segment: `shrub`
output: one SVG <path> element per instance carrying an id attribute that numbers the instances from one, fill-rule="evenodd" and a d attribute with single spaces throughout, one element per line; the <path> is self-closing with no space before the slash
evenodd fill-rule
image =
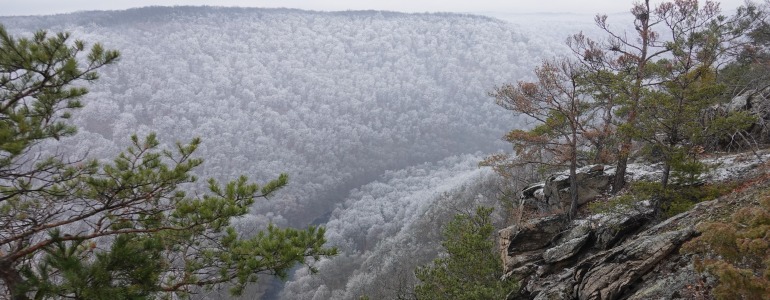
<path id="1" fill-rule="evenodd" d="M 682 253 L 696 254 L 695 267 L 698 272 L 712 274 L 719 280 L 713 290 L 714 296 L 718 299 L 770 299 L 770 192 L 765 191 L 760 197 L 759 204 L 742 208 L 732 214 L 729 220 L 725 222 L 710 222 L 699 225 L 698 229 L 702 235 L 685 244 L 681 249 Z"/>

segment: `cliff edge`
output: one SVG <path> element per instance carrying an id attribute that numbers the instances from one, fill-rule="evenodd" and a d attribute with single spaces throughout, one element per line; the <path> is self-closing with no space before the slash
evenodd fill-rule
<path id="1" fill-rule="evenodd" d="M 570 221 L 558 210 L 567 188 L 565 174 L 556 174 L 539 183 L 528 186 L 521 191 L 519 205 L 535 212 L 535 217 L 519 217 L 517 223 L 498 231 L 500 251 L 506 277 L 512 276 L 520 281 L 521 289 L 509 298 L 522 299 L 669 299 L 707 297 L 716 281 L 711 275 L 697 272 L 694 255 L 680 253 L 681 246 L 701 234 L 698 225 L 704 222 L 724 221 L 742 207 L 755 204 L 762 193 L 770 189 L 770 150 L 762 152 L 723 156 L 703 160 L 713 167 L 703 178 L 704 183 L 735 182 L 730 191 L 716 199 L 699 203 L 691 209 L 661 221 L 655 217 L 650 201 L 636 201 L 600 213 L 591 211 L 584 206 L 578 218 Z M 580 184 L 580 204 L 601 201 L 613 201 L 605 194 L 614 168 L 607 166 L 589 166 L 581 169 L 578 176 Z M 629 181 L 655 180 L 656 166 L 636 164 L 630 167 Z"/>

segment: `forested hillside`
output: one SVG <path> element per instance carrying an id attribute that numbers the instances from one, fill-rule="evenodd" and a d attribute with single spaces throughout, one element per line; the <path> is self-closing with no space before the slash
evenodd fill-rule
<path id="1" fill-rule="evenodd" d="M 280 9 L 246 9 L 203 7 L 153 7 L 123 11 L 91 12 L 39 17 L 4 17 L 0 20 L 13 35 L 29 36 L 38 29 L 71 32 L 76 38 L 99 43 L 121 52 L 120 62 L 100 70 L 101 77 L 84 100 L 85 107 L 72 116 L 79 134 L 42 145 L 42 152 L 66 149 L 74 160 L 86 155 L 99 158 L 111 157 L 129 144 L 129 135 L 156 132 L 168 144 L 198 136 L 203 140 L 197 153 L 207 161 L 197 172 L 201 177 L 230 178 L 243 173 L 260 182 L 286 172 L 291 178 L 289 186 L 266 201 L 256 202 L 249 217 L 239 219 L 236 224 L 246 234 L 271 222 L 285 227 L 327 223 L 330 245 L 340 247 L 340 257 L 320 264 L 324 278 L 298 276 L 281 295 L 285 298 L 354 298 L 361 294 L 378 295 L 398 286 L 401 278 L 389 277 L 386 287 L 380 284 L 388 272 L 407 272 L 436 255 L 439 225 L 456 212 L 476 203 L 490 203 L 493 196 L 495 175 L 475 165 L 482 155 L 508 147 L 499 139 L 508 129 L 528 126 L 524 119 L 515 119 L 492 102 L 486 93 L 497 85 L 530 76 L 529 71 L 542 60 L 564 50 L 553 15 L 526 28 L 527 19 L 516 25 L 486 17 L 450 14 L 406 14 L 374 11 L 327 13 Z"/>
<path id="2" fill-rule="evenodd" d="M 357 299 L 365 295 L 373 299 L 390 298 L 410 294 L 416 279 L 412 274 L 415 267 L 427 263 L 439 253 L 442 225 L 455 214 L 469 211 L 477 205 L 496 206 L 499 182 L 492 170 L 476 167 L 480 157 L 472 155 L 447 158 L 434 165 L 426 164 L 386 173 L 381 180 L 363 186 L 352 191 L 350 197 L 333 212 L 327 225 L 329 243 L 339 246 L 340 255 L 318 263 L 319 274 L 314 275 L 299 271 L 286 285 L 280 299 Z M 320 274 L 335 274 L 332 276 L 317 276 Z"/>
<path id="3" fill-rule="evenodd" d="M 377 178 L 384 170 L 401 168 L 417 163 L 439 160 L 450 155 L 502 148 L 496 142 L 503 131 L 518 124 L 486 98 L 486 90 L 516 74 L 522 74 L 539 60 L 539 45 L 529 43 L 506 23 L 481 17 L 452 15 L 410 15 L 374 12 L 319 13 L 287 10 L 196 8 L 149 8 L 119 12 L 94 12 L 48 17 L 2 19 L 11 32 L 29 33 L 41 28 L 70 31 L 79 38 L 101 42 L 107 47 L 121 50 L 122 62 L 104 70 L 99 84 L 93 86 L 83 111 L 74 118 L 84 129 L 64 144 L 104 157 L 123 148 L 130 133 L 158 132 L 163 141 L 186 140 L 194 136 L 204 137 L 200 154 L 208 160 L 202 175 L 218 178 L 243 173 L 262 179 L 284 171 L 292 175 L 292 186 L 268 207 L 258 207 L 254 213 L 270 211 L 297 224 L 311 221 L 329 210 L 349 189 Z"/>

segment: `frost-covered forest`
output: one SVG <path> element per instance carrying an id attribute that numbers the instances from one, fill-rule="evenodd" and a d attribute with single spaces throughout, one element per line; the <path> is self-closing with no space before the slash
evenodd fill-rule
<path id="1" fill-rule="evenodd" d="M 281 290 L 271 290 L 267 296 L 288 299 L 354 299 L 361 295 L 392 295 L 407 276 L 394 275 L 426 262 L 436 255 L 441 223 L 448 217 L 477 203 L 495 203 L 494 173 L 476 166 L 483 155 L 507 147 L 499 138 L 511 128 L 528 126 L 495 105 L 486 93 L 497 85 L 528 77 L 534 66 L 562 51 L 563 33 L 591 29 L 590 17 L 581 16 L 582 23 L 567 23 L 573 18 L 526 16 L 518 23 L 515 16 L 506 18 L 513 23 L 487 17 L 451 14 L 407 14 L 371 11 L 327 13 L 282 9 L 245 9 L 202 7 L 154 7 L 121 11 L 80 13 L 39 17 L 2 17 L 0 21 L 14 35 L 29 35 L 39 29 L 72 32 L 73 37 L 121 51 L 121 62 L 104 69 L 73 119 L 80 133 L 43 148 L 69 150 L 74 156 L 112 157 L 128 145 L 130 135 L 155 132 L 168 144 L 198 136 L 204 138 L 198 155 L 207 159 L 198 176 L 228 179 L 243 174 L 261 182 L 284 172 L 290 174 L 291 184 L 268 202 L 258 202 L 249 218 L 237 220 L 244 235 L 271 222 L 284 226 L 326 225 L 329 243 L 340 248 L 340 256 L 317 264 L 324 276 L 312 276 L 300 269 Z"/>

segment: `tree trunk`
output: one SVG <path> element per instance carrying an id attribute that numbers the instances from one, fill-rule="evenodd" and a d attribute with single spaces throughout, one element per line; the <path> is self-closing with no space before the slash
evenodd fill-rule
<path id="1" fill-rule="evenodd" d="M 616 173 L 613 181 L 612 188 L 612 193 L 615 194 L 622 190 L 626 183 L 625 180 L 625 176 L 627 165 L 628 156 L 621 154 L 618 158 L 616 169 Z"/>
<path id="2" fill-rule="evenodd" d="M 651 13 L 649 0 L 645 0 L 642 4 L 645 13 L 634 17 L 639 22 L 636 29 L 639 34 L 640 42 L 640 52 L 636 59 L 636 72 L 633 85 L 631 88 L 630 98 L 631 104 L 626 122 L 631 129 L 636 125 L 636 119 L 640 101 L 642 97 L 643 81 L 646 76 L 646 64 L 649 58 L 648 53 L 651 38 L 650 21 L 650 15 Z M 625 177 L 628 161 L 632 146 L 632 136 L 625 132 L 621 146 L 612 190 L 615 194 L 624 188 L 626 183 Z"/>
<path id="3" fill-rule="evenodd" d="M 577 215 L 578 197 L 578 186 L 576 174 L 577 164 L 577 126 L 573 124 L 572 129 L 572 138 L 571 142 L 570 165 L 570 206 L 569 210 L 568 215 L 570 221 L 574 219 Z M 576 111 L 574 100 L 573 102 L 573 111 Z"/>
<path id="4" fill-rule="evenodd" d="M 669 161 L 665 161 L 664 163 L 664 167 L 663 174 L 661 181 L 661 186 L 662 190 L 666 190 L 669 181 L 671 169 L 671 165 Z"/>
<path id="5" fill-rule="evenodd" d="M 19 289 L 19 285 L 23 284 L 24 280 L 16 269 L 14 269 L 11 262 L 4 261 L 0 261 L 0 278 L 3 282 L 9 295 L 10 295 L 12 300 L 30 300 L 25 294 L 20 293 Z"/>
<path id="6" fill-rule="evenodd" d="M 569 210 L 568 215 L 570 221 L 574 219 L 577 215 L 578 197 L 578 186 L 576 174 L 576 164 L 572 163 L 570 167 L 570 206 Z"/>

